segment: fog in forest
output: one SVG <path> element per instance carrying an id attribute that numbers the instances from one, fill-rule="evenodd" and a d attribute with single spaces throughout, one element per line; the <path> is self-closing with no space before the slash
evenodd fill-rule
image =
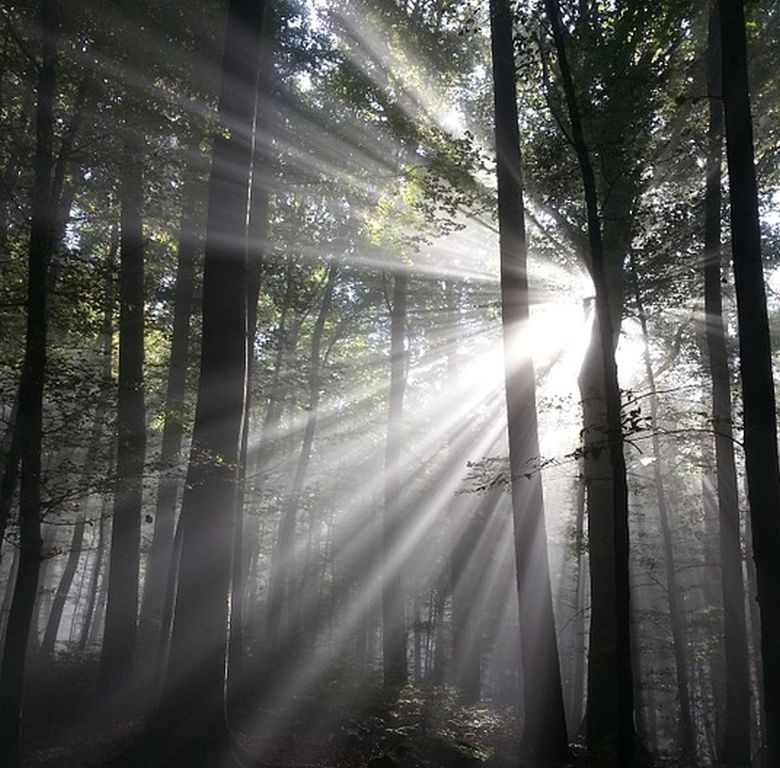
<path id="1" fill-rule="evenodd" d="M 169 0 L 21 0 L 0 7 L 0 766 L 26 767 L 375 768 L 773 768 L 780 765 L 780 514 L 775 371 L 780 302 L 780 6 L 772 0 L 644 3 L 637 0 Z"/>

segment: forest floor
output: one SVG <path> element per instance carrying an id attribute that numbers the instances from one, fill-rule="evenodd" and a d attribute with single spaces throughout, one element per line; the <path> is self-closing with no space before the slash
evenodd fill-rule
<path id="1" fill-rule="evenodd" d="M 554 767 L 523 759 L 519 746 L 521 725 L 511 707 L 466 704 L 449 688 L 418 689 L 407 686 L 391 699 L 375 690 L 361 697 L 325 690 L 316 698 L 259 703 L 234 727 L 238 740 L 248 753 L 262 757 L 255 766 L 326 768 L 579 768 L 600 768 L 603 764 L 575 744 L 570 761 Z M 37 673 L 27 695 L 23 747 L 25 768 L 96 768 L 112 763 L 141 732 L 141 720 L 125 719 L 110 725 L 97 717 L 85 717 L 94 684 L 94 670 L 86 670 L 76 661 L 65 661 L 52 669 Z M 688 768 L 683 762 L 644 757 L 636 768 Z"/>

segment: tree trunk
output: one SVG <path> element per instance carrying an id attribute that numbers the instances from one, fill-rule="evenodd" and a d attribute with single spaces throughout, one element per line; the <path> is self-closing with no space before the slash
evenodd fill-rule
<path id="1" fill-rule="evenodd" d="M 456 524 L 461 519 L 457 511 L 464 506 L 462 496 L 454 494 L 449 503 L 447 513 L 443 523 L 445 527 L 444 535 L 447 545 L 446 562 L 439 575 L 436 590 L 436 599 L 435 614 L 437 616 L 432 677 L 433 684 L 439 686 L 444 683 L 446 662 L 445 633 L 444 613 L 447 596 L 452 596 L 452 586 L 457 575 L 453 568 L 453 541 L 456 529 Z M 447 279 L 444 286 L 447 324 L 449 331 L 446 346 L 446 375 L 448 386 L 454 397 L 457 396 L 459 383 L 459 359 L 457 338 L 459 326 L 458 293 L 455 282 Z M 447 451 L 447 459 L 452 472 L 458 473 L 466 465 L 460 463 L 460 457 L 455 447 L 455 435 L 448 438 Z M 454 624 L 454 602 L 453 604 L 453 626 Z"/>
<path id="2" fill-rule="evenodd" d="M 86 76 L 81 81 L 78 88 L 72 116 L 65 130 L 57 160 L 51 159 L 51 185 L 50 198 L 53 211 L 51 226 L 51 245 L 52 255 L 64 236 L 75 192 L 75 184 L 64 184 L 67 161 L 83 122 L 85 101 L 90 81 Z M 0 477 L 0 542 L 4 536 L 19 477 L 20 445 L 21 438 L 15 429 L 20 393 L 17 392 L 4 442 L 2 479 Z M 0 272 L 3 267 L 2 261 L 6 251 L 7 223 L 6 200 L 0 201 Z M 3 178 L 5 188 L 10 190 L 18 172 L 19 158 L 16 153 L 9 158 Z M 3 195 L 8 203 L 12 202 L 12 195 Z"/>
<path id="3" fill-rule="evenodd" d="M 579 735 L 582 724 L 585 683 L 585 669 L 586 649 L 585 645 L 586 579 L 586 559 L 584 551 L 584 532 L 585 488 L 584 477 L 581 472 L 576 479 L 576 510 L 575 547 L 576 567 L 574 587 L 575 605 L 575 612 L 572 629 L 574 657 L 573 661 L 569 711 L 570 733 Z"/>
<path id="4" fill-rule="evenodd" d="M 501 294 L 510 470 L 523 680 L 524 716 L 523 745 L 529 752 L 543 759 L 554 760 L 565 758 L 568 752 L 566 724 L 550 580 L 539 453 L 534 370 L 530 352 L 522 348 L 522 336 L 530 319 L 527 266 L 527 250 L 522 189 L 511 8 L 509 0 L 490 0 L 498 188 L 498 202 L 501 263 Z"/>
<path id="5" fill-rule="evenodd" d="M 260 107 L 271 94 L 270 82 L 273 76 L 273 55 L 269 12 L 263 22 L 253 134 L 253 156 L 247 238 L 247 383 L 244 421 L 242 429 L 239 470 L 239 482 L 233 554 L 231 615 L 228 653 L 230 659 L 228 683 L 229 701 L 235 704 L 239 698 L 245 674 L 245 657 L 244 628 L 247 622 L 247 583 L 258 542 L 257 524 L 248 527 L 245 506 L 248 477 L 249 447 L 258 303 L 264 263 L 270 204 L 268 173 L 263 153 L 261 138 L 266 128 L 267 119 Z"/>
<path id="6" fill-rule="evenodd" d="M 31 224 L 29 250 L 25 352 L 22 368 L 17 429 L 20 435 L 20 553 L 13 598 L 7 625 L 0 677 L 0 763 L 11 768 L 20 765 L 20 743 L 22 719 L 22 697 L 27 647 L 37 588 L 42 550 L 41 527 L 41 468 L 43 405 L 47 334 L 47 272 L 53 249 L 53 229 L 56 212 L 50 189 L 52 169 L 53 113 L 55 95 L 57 20 L 58 6 L 56 0 L 41 0 L 39 6 L 43 59 L 39 69 L 33 187 L 31 197 Z"/>
<path id="7" fill-rule="evenodd" d="M 37 653 L 39 659 L 43 661 L 49 661 L 54 653 L 60 625 L 66 603 L 82 552 L 85 524 L 86 511 L 82 510 L 79 514 L 79 518 L 74 525 L 66 563 L 60 578 L 48 616 L 42 641 Z"/>
<path id="8" fill-rule="evenodd" d="M 0 542 L 4 538 L 13 503 L 14 496 L 17 486 L 19 470 L 21 435 L 16 427 L 18 418 L 18 410 L 21 393 L 17 391 L 11 414 L 4 438 L 3 463 L 3 472 L 0 481 Z"/>
<path id="9" fill-rule="evenodd" d="M 105 552 L 108 505 L 106 496 L 104 495 L 99 514 L 98 529 L 98 536 L 93 567 L 88 588 L 87 603 L 84 614 L 78 645 L 78 649 L 83 652 L 89 640 L 97 603 L 100 574 Z M 109 466 L 113 463 L 113 459 L 109 462 Z"/>
<path id="10" fill-rule="evenodd" d="M 401 484 L 399 475 L 401 468 L 401 436 L 406 372 L 405 367 L 406 308 L 408 291 L 408 274 L 399 270 L 394 277 L 394 288 L 390 315 L 391 329 L 390 352 L 390 383 L 388 407 L 388 423 L 385 456 L 384 513 L 382 521 L 382 619 L 383 677 L 385 686 L 392 688 L 405 685 L 408 679 L 407 656 L 407 639 L 403 575 L 403 565 L 400 561 L 404 528 L 403 505 L 400 500 Z"/>
<path id="11" fill-rule="evenodd" d="M 750 764 L 750 697 L 745 599 L 740 532 L 737 479 L 734 453 L 730 379 L 721 293 L 721 183 L 723 124 L 721 89 L 720 32 L 717 13 L 713 3 L 710 13 L 708 51 L 709 118 L 705 200 L 705 262 L 704 267 L 705 295 L 706 339 L 712 390 L 712 421 L 715 438 L 716 477 L 723 614 L 723 632 L 725 655 L 725 702 L 722 741 L 718 757 L 723 766 L 740 766 Z"/>
<path id="12" fill-rule="evenodd" d="M 479 614 L 481 574 L 484 570 L 484 563 L 479 562 L 476 554 L 484 538 L 487 523 L 499 503 L 495 492 L 489 492 L 476 507 L 458 503 L 454 508 L 458 513 L 457 526 L 453 526 L 450 545 L 450 581 L 452 601 L 452 656 L 451 665 L 453 682 L 468 702 L 475 703 L 479 701 L 482 687 L 481 665 L 483 648 L 481 618 Z"/>
<path id="13" fill-rule="evenodd" d="M 196 260 L 199 246 L 196 230 L 196 211 L 199 194 L 198 167 L 200 159 L 197 140 L 191 140 L 187 150 L 188 162 L 182 194 L 182 207 L 177 249 L 178 255 L 175 291 L 173 301 L 173 321 L 160 462 L 161 472 L 157 492 L 153 534 L 146 574 L 140 633 L 150 647 L 155 647 L 160 633 L 166 583 L 170 565 L 175 523 L 176 505 L 180 484 L 183 442 L 185 425 L 184 420 L 187 370 L 189 361 L 190 327 L 193 305 Z"/>
<path id="14" fill-rule="evenodd" d="M 108 586 L 104 634 L 100 665 L 100 691 L 121 707 L 132 701 L 138 603 L 140 544 L 146 435 L 143 368 L 144 358 L 144 255 L 142 221 L 143 187 L 142 170 L 144 141 L 131 124 L 125 124 L 122 148 L 119 295 L 120 307 L 117 418 L 116 479 L 108 572 Z"/>
<path id="15" fill-rule="evenodd" d="M 763 680 L 763 669 L 761 651 L 761 622 L 759 606 L 757 595 L 757 581 L 755 563 L 753 558 L 749 556 L 745 558 L 747 574 L 746 587 L 748 594 L 748 605 L 747 612 L 750 624 L 748 637 L 749 645 L 749 660 L 752 660 L 753 674 L 751 678 L 751 694 L 757 710 L 754 715 L 751 730 L 751 736 L 755 743 L 764 744 L 763 736 L 766 731 Z M 749 553 L 753 551 L 751 538 L 748 527 L 747 545 L 746 549 Z"/>
<path id="16" fill-rule="evenodd" d="M 19 548 L 13 545 L 12 549 L 13 553 L 11 563 L 9 567 L 7 580 L 4 586 L 2 602 L 0 606 L 0 638 L 4 637 L 7 620 L 13 595 L 13 588 L 18 568 L 19 556 Z"/>
<path id="17" fill-rule="evenodd" d="M 333 296 L 339 275 L 339 267 L 335 264 L 331 264 L 328 271 L 319 312 L 313 329 L 309 365 L 309 400 L 302 446 L 295 472 L 292 490 L 288 502 L 291 508 L 298 510 L 310 461 L 318 421 L 321 392 L 322 340 L 326 322 L 331 312 Z M 304 630 L 310 630 L 316 634 L 316 623 L 305 622 L 315 601 L 311 600 L 312 569 L 310 555 L 304 564 L 300 593 L 290 605 L 294 619 L 294 633 L 301 635 Z M 310 528 L 319 524 L 319 519 L 312 510 Z M 313 611 L 312 619 L 316 619 L 316 611 Z M 288 584 L 288 597 L 291 590 Z M 307 551 L 311 555 L 312 547 Z"/>
<path id="18" fill-rule="evenodd" d="M 780 482 L 778 478 L 778 454 L 775 398 L 763 267 L 748 85 L 745 22 L 743 0 L 719 0 L 722 54 L 723 99 L 725 110 L 726 140 L 730 188 L 732 255 L 737 301 L 740 364 L 743 394 L 746 470 L 759 604 L 761 611 L 761 636 L 768 761 L 770 765 L 780 765 L 780 603 L 777 598 L 780 593 Z"/>
<path id="19" fill-rule="evenodd" d="M 286 278 L 286 286 L 281 308 L 272 373 L 265 412 L 261 426 L 256 454 L 256 478 L 253 493 L 261 506 L 267 477 L 268 466 L 273 454 L 279 426 L 284 409 L 282 373 L 285 362 L 285 351 L 295 346 L 288 343 L 288 331 L 287 324 L 293 301 L 293 258 L 288 255 L 285 268 Z M 244 547 L 247 572 L 256 571 L 260 548 L 259 525 L 260 515 L 256 526 L 247 527 L 247 535 L 243 543 Z M 264 634 L 268 643 L 272 645 L 272 638 L 276 631 L 274 620 L 268 609 L 267 600 L 264 615 L 266 619 Z"/>
<path id="20" fill-rule="evenodd" d="M 676 565 L 670 520 L 670 511 L 663 479 L 663 459 L 661 454 L 659 437 L 658 408 L 655 377 L 650 356 L 649 339 L 646 315 L 640 289 L 634 257 L 630 251 L 629 260 L 637 313 L 643 337 L 643 358 L 649 391 L 650 423 L 653 464 L 653 480 L 657 501 L 664 561 L 666 591 L 672 635 L 678 703 L 680 708 L 680 717 L 678 725 L 678 736 L 684 756 L 695 761 L 696 753 L 695 736 L 691 700 L 691 685 L 687 658 L 686 619 L 683 599 L 676 575 Z"/>
<path id="21" fill-rule="evenodd" d="M 622 768 L 628 768 L 633 764 L 634 732 L 633 674 L 631 656 L 629 556 L 628 493 L 621 418 L 621 400 L 614 350 L 616 336 L 610 311 L 610 293 L 607 278 L 596 184 L 583 130 L 573 82 L 565 48 L 565 35 L 557 0 L 544 0 L 553 32 L 574 146 L 582 176 L 587 212 L 591 275 L 594 281 L 596 312 L 592 348 L 600 353 L 600 372 L 604 389 L 605 431 L 603 436 L 611 474 L 610 493 L 613 539 L 601 545 L 612 547 L 615 569 L 602 580 L 595 579 L 598 563 L 592 551 L 590 561 L 592 582 L 591 661 L 589 665 L 588 742 L 593 748 L 608 747 L 614 738 L 617 748 L 616 757 Z M 598 619 L 611 613 L 614 621 L 607 621 L 607 645 L 615 645 L 609 669 L 602 654 L 600 670 L 595 663 L 594 653 L 604 649 L 600 643 Z M 596 603 L 606 585 L 610 604 L 597 614 Z M 604 680 L 607 686 L 599 691 L 596 686 Z"/>
<path id="22" fill-rule="evenodd" d="M 254 101 L 246 96 L 255 93 L 259 41 L 265 3 L 246 0 L 230 0 L 222 68 L 223 79 L 219 107 L 221 127 L 214 139 L 209 194 L 204 268 L 202 350 L 192 450 L 180 518 L 182 536 L 178 583 L 164 698 L 157 723 L 165 739 L 160 749 L 155 748 L 157 762 L 167 765 L 183 764 L 188 756 L 215 761 L 232 742 L 225 716 L 225 669 L 227 658 L 228 616 L 240 446 L 245 406 L 247 341 L 246 223 L 252 150 L 251 142 Z"/>

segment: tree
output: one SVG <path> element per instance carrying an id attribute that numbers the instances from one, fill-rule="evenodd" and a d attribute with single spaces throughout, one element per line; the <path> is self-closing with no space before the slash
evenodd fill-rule
<path id="1" fill-rule="evenodd" d="M 718 758 L 725 765 L 746 765 L 750 758 L 750 696 L 744 582 L 741 551 L 737 477 L 734 452 L 730 380 L 721 291 L 721 191 L 723 128 L 723 107 L 721 99 L 721 51 L 717 7 L 713 4 L 710 11 L 708 39 L 708 88 L 709 100 L 708 147 L 706 175 L 704 237 L 705 241 L 704 286 L 706 341 L 712 391 L 712 420 L 715 437 L 716 478 L 719 540 L 725 657 L 725 704 L 722 743 Z"/>
<path id="2" fill-rule="evenodd" d="M 406 311 L 409 276 L 400 268 L 395 274 L 392 301 L 390 305 L 391 336 L 390 341 L 390 381 L 385 459 L 384 508 L 382 522 L 382 639 L 384 684 L 390 688 L 406 684 L 408 678 L 407 653 L 406 601 L 401 556 L 403 549 L 404 517 L 401 499 L 401 427 L 406 376 L 405 338 L 406 334 Z"/>
<path id="3" fill-rule="evenodd" d="M 52 153 L 57 56 L 58 0 L 41 0 L 38 7 L 42 45 L 42 60 L 38 70 L 38 99 L 35 122 L 36 144 L 34 162 L 34 185 L 32 191 L 27 293 L 27 326 L 16 428 L 20 435 L 20 552 L 12 602 L 7 626 L 0 678 L 0 759 L 11 768 L 20 764 L 20 744 L 25 657 L 35 600 L 42 549 L 41 530 L 41 458 L 43 423 L 43 399 L 46 362 L 47 320 L 47 274 L 52 254 L 56 207 L 51 190 L 53 168 Z"/>
<path id="4" fill-rule="evenodd" d="M 184 417 L 187 373 L 189 360 L 190 326 L 195 286 L 196 259 L 199 245 L 196 230 L 196 219 L 199 185 L 197 176 L 200 159 L 197 138 L 187 146 L 180 225 L 177 248 L 178 254 L 175 292 L 173 302 L 173 324 L 160 462 L 162 468 L 157 493 L 154 530 L 145 582 L 143 609 L 141 619 L 151 640 L 158 636 L 161 627 L 165 588 L 170 567 L 174 535 L 176 504 L 180 484 L 178 466 L 182 461 L 182 446 L 185 428 Z"/>
<path id="5" fill-rule="evenodd" d="M 501 264 L 501 297 L 510 470 L 524 694 L 524 744 L 529 751 L 546 759 L 559 759 L 566 756 L 568 749 L 557 641 L 553 612 L 541 481 L 533 361 L 528 353 L 521 349 L 522 333 L 530 318 L 526 244 L 516 95 L 512 17 L 508 0 L 493 0 L 490 4 L 498 187 L 498 205 Z"/>
<path id="6" fill-rule="evenodd" d="M 101 655 L 101 689 L 105 696 L 124 697 L 131 696 L 135 655 L 139 581 L 141 524 L 146 437 L 144 390 L 144 245 L 142 219 L 143 193 L 143 140 L 131 116 L 123 127 L 120 199 L 121 210 L 120 231 L 119 300 L 119 363 L 117 419 L 116 483 L 112 524 L 104 637 Z"/>
<path id="7" fill-rule="evenodd" d="M 657 388 L 650 352 L 647 318 L 641 293 L 633 254 L 629 253 L 629 259 L 636 309 L 643 337 L 643 357 L 649 393 L 651 441 L 653 457 L 653 482 L 655 490 L 663 551 L 666 591 L 672 635 L 677 693 L 680 709 L 679 736 L 684 754 L 690 759 L 695 757 L 695 736 L 692 712 L 690 675 L 686 653 L 685 609 L 682 592 L 678 582 L 676 562 L 671 529 L 671 508 L 664 483 L 664 466 L 660 448 Z"/>
<path id="8" fill-rule="evenodd" d="M 95 472 L 109 405 L 109 390 L 112 379 L 112 352 L 115 294 L 115 264 L 118 245 L 115 228 L 113 229 L 105 266 L 105 303 L 99 337 L 99 346 L 101 381 L 102 388 L 95 408 L 93 425 L 84 461 L 83 486 L 88 489 Z M 88 509 L 92 494 L 82 500 L 69 547 L 67 561 L 56 590 L 40 649 L 40 657 L 49 661 L 55 650 L 60 625 L 68 596 L 81 558 Z M 88 626 L 92 613 L 91 608 L 85 622 Z M 94 608 L 94 596 L 90 593 L 89 601 Z M 99 524 L 102 533 L 104 527 L 102 519 Z"/>
<path id="9" fill-rule="evenodd" d="M 594 671 L 593 664 L 589 666 L 588 738 L 590 746 L 602 748 L 614 737 L 617 742 L 617 757 L 622 766 L 630 766 L 633 758 L 634 732 L 633 673 L 631 659 L 628 504 L 628 491 L 622 433 L 621 398 L 613 349 L 615 336 L 610 309 L 610 293 L 605 270 L 603 241 L 598 206 L 598 195 L 589 153 L 585 141 L 579 109 L 565 46 L 565 34 L 557 0 L 546 0 L 545 5 L 552 29 L 566 102 L 573 145 L 580 169 L 585 196 L 591 273 L 596 293 L 596 323 L 605 397 L 606 425 L 604 440 L 611 471 L 613 529 L 615 538 L 606 544 L 614 549 L 614 603 L 603 608 L 614 615 L 614 667 L 608 671 L 602 658 L 600 668 Z M 612 699 L 594 701 L 592 678 L 597 673 L 611 677 Z M 594 586 L 592 598 L 594 603 L 603 597 Z M 591 569 L 596 566 L 591 558 Z"/>
<path id="10" fill-rule="evenodd" d="M 780 764 L 780 606 L 776 598 L 780 591 L 780 479 L 778 472 L 777 423 L 765 286 L 761 253 L 761 240 L 748 80 L 744 7 L 742 0 L 719 0 L 722 62 L 722 80 L 731 217 L 731 249 L 737 300 L 740 369 L 743 394 L 745 459 L 753 545 L 757 579 L 757 594 L 761 612 L 761 642 L 768 764 Z"/>
<path id="11" fill-rule="evenodd" d="M 158 759 L 165 764 L 178 764 L 184 758 L 212 765 L 231 744 L 225 716 L 225 676 L 233 536 L 236 513 L 239 452 L 246 391 L 246 215 L 249 198 L 255 87 L 258 63 L 258 43 L 266 4 L 242 0 L 230 0 L 226 26 L 219 111 L 220 128 L 214 138 L 209 186 L 203 285 L 202 351 L 192 448 L 180 520 L 182 538 L 174 618 L 163 702 L 157 723 L 167 738 Z M 175 733 L 171 733 L 170 722 L 176 722 Z"/>

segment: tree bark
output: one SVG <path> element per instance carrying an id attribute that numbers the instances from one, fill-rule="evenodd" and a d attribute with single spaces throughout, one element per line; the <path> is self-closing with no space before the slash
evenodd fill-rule
<path id="1" fill-rule="evenodd" d="M 12 603 L 8 620 L 0 676 L 0 763 L 13 768 L 20 764 L 20 743 L 22 720 L 22 698 L 27 646 L 37 590 L 42 550 L 41 527 L 41 460 L 43 432 L 43 398 L 46 362 L 47 326 L 47 273 L 53 249 L 53 231 L 56 208 L 51 195 L 52 157 L 57 48 L 58 5 L 56 0 L 40 0 L 39 9 L 43 58 L 39 69 L 33 189 L 31 195 L 31 224 L 29 248 L 25 353 L 22 368 L 17 428 L 20 435 L 20 553 Z"/>
<path id="2" fill-rule="evenodd" d="M 743 395 L 746 469 L 758 597 L 761 613 L 761 637 L 768 765 L 780 765 L 780 602 L 776 599 L 780 591 L 780 483 L 778 476 L 777 420 L 763 267 L 748 81 L 744 8 L 742 0 L 719 0 L 722 55 L 722 80 L 730 193 L 732 254 L 737 302 L 740 365 Z"/>
<path id="3" fill-rule="evenodd" d="M 564 759 L 568 753 L 566 723 L 550 581 L 539 452 L 534 369 L 530 351 L 522 348 L 522 334 L 530 319 L 526 242 L 515 75 L 510 0 L 491 0 L 491 42 L 493 70 L 498 189 L 499 234 L 501 258 L 501 295 L 511 490 L 514 527 L 515 561 L 519 610 L 524 709 L 523 745 L 528 752 L 546 760 Z"/>

